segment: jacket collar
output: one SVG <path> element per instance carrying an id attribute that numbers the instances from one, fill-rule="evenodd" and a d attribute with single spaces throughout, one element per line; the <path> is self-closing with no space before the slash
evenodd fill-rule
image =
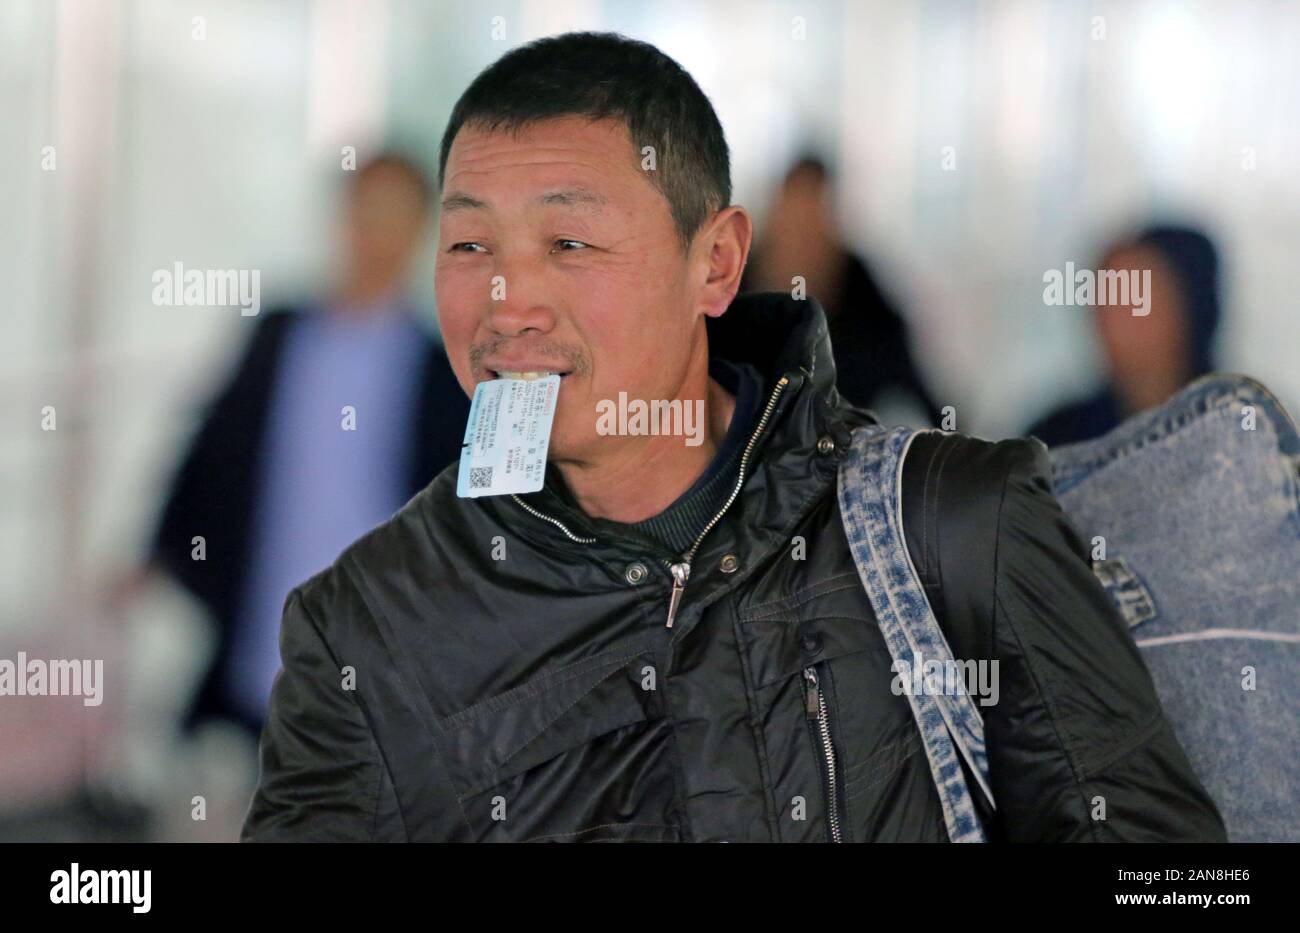
<path id="1" fill-rule="evenodd" d="M 806 374 L 814 391 L 824 392 L 835 384 L 835 369 L 824 311 L 816 299 L 797 300 L 782 292 L 763 292 L 738 296 L 723 316 L 709 319 L 707 325 L 711 356 L 753 364 L 763 376 L 768 390 L 784 375 Z"/>

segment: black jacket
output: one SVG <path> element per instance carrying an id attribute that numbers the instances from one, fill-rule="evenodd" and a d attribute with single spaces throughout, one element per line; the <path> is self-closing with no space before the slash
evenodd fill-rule
<path id="1" fill-rule="evenodd" d="M 549 488 L 527 497 L 457 498 L 450 468 L 399 513 L 289 595 L 281 637 L 284 668 L 275 685 L 261 749 L 262 775 L 241 836 L 244 840 L 826 841 L 828 794 L 836 795 L 840 839 L 848 841 L 947 840 L 940 804 L 907 699 L 891 691 L 891 661 L 846 545 L 836 495 L 836 469 L 853 429 L 872 416 L 841 401 L 821 308 L 777 294 L 744 295 L 710 328 L 711 353 L 753 363 L 764 376 L 768 393 L 739 495 L 699 544 L 673 628 L 665 627 L 674 556 L 569 509 Z M 904 467 L 907 542 L 959 657 L 999 659 L 1002 700 L 984 710 L 997 815 L 982 811 L 991 838 L 1013 840 L 1223 840 L 1222 823 L 1165 720 L 1144 664 L 1086 559 L 1083 544 L 1049 492 L 1045 451 L 1038 443 L 935 434 L 917 439 Z M 804 671 L 811 667 L 823 685 L 836 768 L 831 779 L 806 703 Z"/>
<path id="2" fill-rule="evenodd" d="M 232 373 L 208 407 L 173 479 L 150 544 L 152 560 L 170 574 L 208 609 L 218 628 L 215 656 L 184 719 L 188 729 L 210 718 L 232 719 L 256 734 L 263 723 L 247 721 L 240 709 L 227 701 L 224 692 L 249 561 L 254 514 L 259 504 L 266 446 L 264 437 L 276 376 L 294 328 L 307 311 L 285 307 L 260 315 Z M 418 373 L 420 399 L 407 440 L 407 496 L 413 496 L 458 456 L 469 406 L 441 346 L 430 331 Z M 195 534 L 206 539 L 206 561 L 191 558 Z"/>

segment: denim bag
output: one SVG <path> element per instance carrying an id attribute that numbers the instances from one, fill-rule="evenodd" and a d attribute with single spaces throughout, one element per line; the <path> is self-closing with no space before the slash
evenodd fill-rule
<path id="1" fill-rule="evenodd" d="M 1198 379 L 1161 406 L 1132 417 L 1101 438 L 1051 449 L 1054 489 L 1059 502 L 1093 550 L 1093 567 L 1125 618 L 1151 674 L 1166 714 L 1201 781 L 1220 808 L 1230 841 L 1300 841 L 1300 529 L 1300 438 L 1294 420 L 1266 387 L 1243 375 L 1214 373 Z"/>

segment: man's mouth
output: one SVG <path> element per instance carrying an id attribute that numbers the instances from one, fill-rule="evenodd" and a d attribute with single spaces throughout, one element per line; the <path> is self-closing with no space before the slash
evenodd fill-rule
<path id="1" fill-rule="evenodd" d="M 500 371 L 489 369 L 487 371 L 493 379 L 501 378 L 527 380 L 534 380 L 553 375 L 557 375 L 563 378 L 567 376 L 568 372 L 545 370 L 511 371 Z"/>

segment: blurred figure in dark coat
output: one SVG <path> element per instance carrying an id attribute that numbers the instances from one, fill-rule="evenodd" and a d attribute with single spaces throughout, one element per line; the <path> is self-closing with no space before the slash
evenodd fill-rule
<path id="1" fill-rule="evenodd" d="M 229 719 L 259 734 L 273 678 L 279 668 L 278 633 L 284 599 L 295 585 L 328 566 L 347 545 L 392 514 L 458 457 L 469 404 L 431 327 L 403 290 L 404 282 L 421 243 L 432 201 L 432 189 L 420 166 L 396 153 L 383 153 L 358 169 L 348 182 L 344 223 L 344 250 L 337 287 L 319 302 L 269 312 L 260 318 L 234 371 L 215 397 L 177 473 L 152 541 L 151 566 L 166 571 L 207 607 L 218 626 L 217 654 L 184 723 L 189 728 L 210 717 Z M 204 559 L 196 560 L 196 538 L 203 538 Z"/>
<path id="2" fill-rule="evenodd" d="M 832 213 L 831 176 L 822 159 L 805 155 L 790 168 L 760 235 L 756 238 L 741 284 L 741 291 L 792 291 L 792 277 L 803 276 L 807 295 L 819 300 L 826 313 L 837 373 L 837 389 L 852 404 L 870 409 L 887 390 L 897 390 L 923 412 L 933 425 L 939 423 L 940 413 L 931 393 L 916 366 L 910 350 L 906 324 L 875 279 L 865 259 L 852 252 L 842 240 Z"/>
<path id="3" fill-rule="evenodd" d="M 1100 269 L 1152 271 L 1148 314 L 1134 316 L 1131 305 L 1109 304 L 1096 306 L 1094 321 L 1107 366 L 1106 383 L 1087 397 L 1065 404 L 1042 417 L 1025 431 L 1052 446 L 1095 438 L 1105 434 L 1129 416 L 1161 404 L 1190 381 L 1215 369 L 1214 345 L 1220 317 L 1219 264 L 1216 247 L 1204 232 L 1185 226 L 1154 225 L 1112 246 L 1103 256 Z"/>

